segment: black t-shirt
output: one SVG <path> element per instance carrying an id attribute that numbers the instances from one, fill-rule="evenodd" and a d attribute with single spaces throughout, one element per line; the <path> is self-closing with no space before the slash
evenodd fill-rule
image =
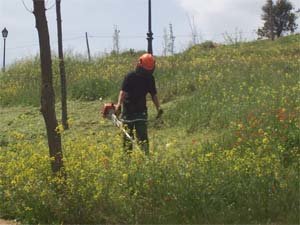
<path id="1" fill-rule="evenodd" d="M 153 96 L 157 94 L 157 92 L 154 78 L 152 74 L 146 74 L 134 72 L 130 72 L 125 78 L 122 85 L 122 91 L 126 92 L 127 94 L 124 100 L 123 105 L 123 114 L 139 113 L 147 111 L 146 102 L 146 95 L 149 93 Z"/>

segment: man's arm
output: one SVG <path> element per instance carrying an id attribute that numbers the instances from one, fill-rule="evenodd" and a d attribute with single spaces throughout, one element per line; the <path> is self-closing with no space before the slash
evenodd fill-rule
<path id="1" fill-rule="evenodd" d="M 153 95 L 152 98 L 152 100 L 157 110 L 158 112 L 160 108 L 160 106 L 159 100 L 157 96 L 158 95 Z"/>
<path id="2" fill-rule="evenodd" d="M 124 101 L 126 94 L 126 92 L 122 90 L 121 90 L 119 94 L 118 101 L 118 102 L 115 107 L 116 107 L 117 114 L 118 113 L 120 113 L 121 107 Z"/>
<path id="3" fill-rule="evenodd" d="M 156 118 L 160 118 L 163 113 L 163 111 L 160 107 L 159 99 L 158 98 L 156 94 L 154 95 L 152 95 L 152 100 L 155 106 L 157 111 L 157 115 Z"/>

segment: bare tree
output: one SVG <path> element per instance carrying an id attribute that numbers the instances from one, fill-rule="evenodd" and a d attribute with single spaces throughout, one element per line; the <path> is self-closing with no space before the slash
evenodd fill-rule
<path id="1" fill-rule="evenodd" d="M 53 87 L 52 76 L 52 65 L 50 45 L 49 36 L 49 32 L 47 22 L 45 4 L 45 0 L 33 0 L 33 5 L 34 9 L 33 13 L 35 17 L 36 23 L 36 27 L 38 32 L 39 40 L 40 51 L 41 67 L 41 111 L 44 118 L 45 123 L 47 132 L 49 151 L 51 159 L 51 167 L 54 174 L 62 170 L 63 164 L 63 156 L 62 151 L 61 138 L 60 134 L 56 130 L 58 126 L 55 109 L 55 96 Z"/>
<path id="2" fill-rule="evenodd" d="M 224 39 L 226 44 L 234 45 L 238 45 L 239 43 L 246 42 L 246 39 L 243 38 L 243 32 L 237 28 L 235 28 L 235 32 L 231 34 L 230 34 L 227 32 L 224 33 L 223 36 Z"/>
<path id="3" fill-rule="evenodd" d="M 59 64 L 60 71 L 61 85 L 61 94 L 62 114 L 62 124 L 65 130 L 69 128 L 68 122 L 67 109 L 67 94 L 66 79 L 66 75 L 64 63 L 63 45 L 62 36 L 62 28 L 61 9 L 61 0 L 56 0 L 56 6 L 57 24 L 58 44 Z"/>

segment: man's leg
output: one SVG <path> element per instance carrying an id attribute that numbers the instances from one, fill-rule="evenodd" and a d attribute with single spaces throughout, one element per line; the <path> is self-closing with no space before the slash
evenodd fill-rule
<path id="1" fill-rule="evenodd" d="M 146 155 L 149 155 L 149 143 L 147 129 L 147 122 L 145 121 L 137 121 L 139 122 L 135 122 L 136 135 L 138 142 L 138 143 L 143 151 L 144 151 Z"/>
<path id="2" fill-rule="evenodd" d="M 125 134 L 123 134 L 123 148 L 126 153 L 131 153 L 133 149 L 133 143 L 127 138 Z M 128 123 L 124 124 L 124 126 L 125 129 L 132 138 L 133 136 L 133 132 L 134 124 L 132 123 Z"/>

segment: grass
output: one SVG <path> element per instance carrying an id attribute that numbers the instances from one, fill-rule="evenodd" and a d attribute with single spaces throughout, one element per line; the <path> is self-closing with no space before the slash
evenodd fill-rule
<path id="1" fill-rule="evenodd" d="M 0 75 L 1 84 L 0 169 L 0 217 L 15 218 L 25 223 L 70 224 L 128 223 L 175 224 L 236 224 L 257 223 L 295 224 L 299 222 L 299 192 L 300 120 L 299 35 L 294 35 L 274 41 L 261 41 L 231 46 L 199 45 L 175 56 L 158 58 L 156 76 L 159 94 L 165 112 L 162 121 L 155 121 L 155 110 L 149 101 L 149 132 L 151 157 L 147 158 L 137 149 L 130 158 L 122 153 L 121 132 L 99 116 L 100 107 L 105 103 L 98 100 L 101 96 L 107 101 L 115 101 L 124 74 L 131 68 L 138 54 L 127 54 L 98 59 L 90 63 L 69 55 L 66 62 L 68 74 L 70 131 L 62 131 L 63 148 L 67 177 L 65 182 L 52 176 L 50 169 L 44 124 L 38 108 L 38 69 L 37 59 L 19 63 L 10 67 L 7 73 Z M 57 62 L 54 60 L 55 84 L 58 91 Z M 63 193 L 57 191 L 56 187 L 63 187 Z M 60 107 L 57 103 L 57 112 L 60 119 Z"/>

